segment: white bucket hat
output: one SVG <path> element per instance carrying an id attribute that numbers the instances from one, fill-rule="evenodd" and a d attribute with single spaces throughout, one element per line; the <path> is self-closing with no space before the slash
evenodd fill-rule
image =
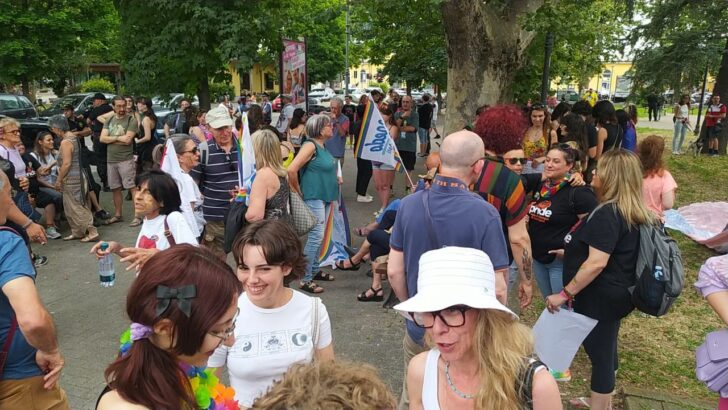
<path id="1" fill-rule="evenodd" d="M 404 312 L 433 312 L 457 305 L 464 305 L 477 309 L 493 309 L 509 313 L 518 318 L 513 312 L 497 300 L 495 292 L 495 272 L 491 261 L 487 254 L 480 250 L 469 248 L 451 246 L 426 252 L 420 257 L 417 294 L 411 298 L 395 306 L 394 309 Z"/>
<path id="2" fill-rule="evenodd" d="M 213 128 L 220 128 L 228 126 L 233 126 L 233 121 L 230 116 L 229 111 L 224 107 L 218 105 L 218 106 L 208 111 L 205 117 L 207 125 Z"/>

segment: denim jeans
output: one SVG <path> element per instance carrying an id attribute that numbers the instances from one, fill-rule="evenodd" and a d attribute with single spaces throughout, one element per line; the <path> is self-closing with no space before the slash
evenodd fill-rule
<path id="1" fill-rule="evenodd" d="M 422 144 L 427 144 L 427 143 L 429 139 L 429 127 L 428 129 L 422 128 L 418 128 L 418 135 L 419 143 Z"/>
<path id="2" fill-rule="evenodd" d="M 548 264 L 544 264 L 539 262 L 534 259 L 533 264 L 534 275 L 542 294 L 545 298 L 553 294 L 558 293 L 563 289 L 563 260 L 557 257 L 554 261 Z"/>
<path id="3" fill-rule="evenodd" d="M 307 260 L 306 268 L 303 281 L 308 282 L 313 280 L 314 272 L 319 271 L 319 261 L 318 257 L 322 245 L 324 234 L 326 215 L 331 203 L 313 199 L 314 200 L 305 200 L 305 203 L 316 217 L 318 222 L 308 234 L 307 241 L 304 248 L 304 254 Z"/>
<path id="4" fill-rule="evenodd" d="M 672 142 L 672 151 L 677 152 L 681 150 L 685 137 L 688 127 L 681 120 L 677 120 L 674 125 L 674 134 Z"/>

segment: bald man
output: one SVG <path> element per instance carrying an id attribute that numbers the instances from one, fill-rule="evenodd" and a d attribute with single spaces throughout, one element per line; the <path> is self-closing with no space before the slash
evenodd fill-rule
<path id="1" fill-rule="evenodd" d="M 489 255 L 496 271 L 496 294 L 502 302 L 506 302 L 506 286 L 505 277 L 509 263 L 507 248 L 498 211 L 481 197 L 469 191 L 468 186 L 476 181 L 483 167 L 484 146 L 478 134 L 467 131 L 458 131 L 445 139 L 440 149 L 440 171 L 432 182 L 430 189 L 419 191 L 402 199 L 392 231 L 388 264 L 388 275 L 390 284 L 401 302 L 417 293 L 418 264 L 420 256 L 427 251 L 447 246 L 458 246 L 479 249 Z M 426 349 L 423 341 L 424 329 L 418 327 L 411 321 L 406 321 L 407 330 L 404 341 L 405 374 L 410 358 Z M 403 382 L 403 392 L 399 408 L 407 408 L 407 385 Z"/>

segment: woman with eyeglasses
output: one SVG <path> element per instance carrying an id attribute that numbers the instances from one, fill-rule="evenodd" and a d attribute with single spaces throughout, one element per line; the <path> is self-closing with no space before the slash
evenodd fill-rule
<path id="1" fill-rule="evenodd" d="M 188 409 L 239 409 L 229 393 L 211 377 L 211 371 L 205 369 L 208 359 L 220 345 L 232 345 L 237 313 L 237 301 L 242 288 L 231 268 L 209 249 L 180 245 L 156 254 L 146 263 L 128 291 L 126 313 L 132 323 L 130 329 L 122 335 L 119 357 L 105 369 L 105 377 L 108 385 L 99 398 L 96 409 L 109 410 L 124 408 L 165 410 Z"/>
<path id="2" fill-rule="evenodd" d="M 608 151 L 600 158 L 592 183 L 600 203 L 589 216 L 574 226 L 564 238 L 563 290 L 547 297 L 546 304 L 549 311 L 556 311 L 566 303 L 572 303 L 574 311 L 599 321 L 582 344 L 592 364 L 591 377 L 591 398 L 580 397 L 570 401 L 573 407 L 603 410 L 610 409 L 618 363 L 618 336 L 621 320 L 634 310 L 630 289 L 635 283 L 635 272 L 639 248 L 639 224 L 657 223 L 655 216 L 645 205 L 642 189 L 642 172 L 639 160 L 635 154 L 622 149 Z"/>
<path id="3" fill-rule="evenodd" d="M 192 231 L 199 239 L 202 234 L 206 223 L 202 211 L 202 205 L 204 200 L 198 186 L 189 174 L 199 163 L 200 157 L 200 153 L 196 143 L 190 135 L 184 134 L 174 134 L 169 138 L 172 140 L 179 164 L 182 171 L 181 179 L 178 183 L 181 202 L 180 208 Z"/>
<path id="4" fill-rule="evenodd" d="M 123 247 L 119 242 L 109 241 L 107 251 L 101 251 L 101 241 L 92 247 L 91 252 L 96 254 L 100 258 L 110 253 L 114 253 L 121 257 L 121 261 L 130 263 L 127 270 L 140 269 L 153 255 L 174 245 L 184 243 L 197 246 L 198 242 L 180 209 L 181 201 L 178 185 L 172 177 L 161 171 L 152 170 L 137 177 L 136 182 L 138 189 L 134 199 L 135 212 L 144 218 L 137 240 L 134 247 Z"/>
<path id="5" fill-rule="evenodd" d="M 237 274 L 244 291 L 238 299 L 239 314 L 232 346 L 219 346 L 208 362 L 208 366 L 214 368 L 227 367 L 231 385 L 235 390 L 235 397 L 243 408 L 248 408 L 273 385 L 276 380 L 280 380 L 289 367 L 297 363 L 333 360 L 334 354 L 330 321 L 326 308 L 319 298 L 309 296 L 289 288 L 287 284 L 303 273 L 306 267 L 306 261 L 302 252 L 300 240 L 289 224 L 281 221 L 259 221 L 251 224 L 237 237 L 232 249 L 237 265 Z"/>
<path id="6" fill-rule="evenodd" d="M 325 290 L 313 280 L 331 281 L 335 279 L 332 274 L 322 272 L 319 267 L 319 252 L 323 242 L 325 218 L 326 214 L 332 202 L 339 198 L 339 185 L 343 182 L 341 178 L 337 176 L 338 169 L 337 160 L 324 147 L 325 142 L 334 135 L 331 120 L 327 115 L 318 114 L 310 117 L 306 124 L 306 134 L 308 138 L 303 144 L 298 154 L 288 168 L 288 173 L 290 188 L 302 195 L 306 204 L 317 218 L 317 223 L 309 233 L 304 252 L 308 261 L 303 279 L 299 285 L 301 289 L 309 293 L 320 293 Z M 299 185 L 299 170 L 301 175 Z"/>
<path id="7" fill-rule="evenodd" d="M 542 173 L 546 152 L 549 146 L 557 141 L 556 133 L 551 129 L 550 116 L 548 110 L 540 104 L 532 105 L 528 117 L 530 127 L 526 131 L 522 143 L 528 162 L 524 168 L 524 173 Z"/>
<path id="8" fill-rule="evenodd" d="M 446 247 L 424 253 L 419 261 L 418 293 L 406 301 L 395 306 L 396 310 L 407 314 L 416 325 L 426 329 L 426 340 L 431 350 L 418 354 L 409 363 L 406 380 L 410 409 L 522 409 L 549 410 L 562 408 L 558 386 L 543 364 L 534 358 L 534 342 L 530 329 L 518 321 L 518 317 L 495 297 L 495 275 L 490 258 L 480 250 L 457 247 Z"/>
<path id="9" fill-rule="evenodd" d="M 263 129 L 253 133 L 251 137 L 256 161 L 256 175 L 252 184 L 247 211 L 244 218 L 250 222 L 262 220 L 275 220 L 280 219 L 290 223 L 289 203 L 290 191 L 287 178 L 287 173 L 282 164 L 281 157 L 280 142 L 276 131 L 268 129 Z"/>

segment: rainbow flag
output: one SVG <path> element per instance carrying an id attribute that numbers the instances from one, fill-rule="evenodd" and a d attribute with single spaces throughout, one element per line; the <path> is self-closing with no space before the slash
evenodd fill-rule
<path id="1" fill-rule="evenodd" d="M 340 191 L 339 199 L 332 202 L 326 214 L 323 243 L 318 256 L 320 266 L 326 266 L 335 267 L 336 261 L 345 259 L 349 256 L 345 249 L 344 245 L 350 246 L 349 224 L 345 205 Z"/>

